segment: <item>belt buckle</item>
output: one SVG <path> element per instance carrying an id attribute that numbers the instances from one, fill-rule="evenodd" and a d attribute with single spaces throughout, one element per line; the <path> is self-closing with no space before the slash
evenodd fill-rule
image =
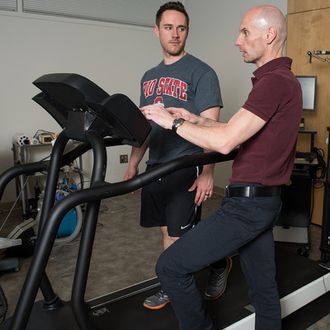
<path id="1" fill-rule="evenodd" d="M 227 184 L 225 187 L 225 196 L 228 197 L 229 197 L 229 188 Z"/>
<path id="2" fill-rule="evenodd" d="M 253 196 L 252 192 L 253 192 L 252 188 L 249 184 L 248 186 L 246 186 L 244 190 L 245 190 L 244 192 L 244 196 L 248 198 L 252 198 Z"/>

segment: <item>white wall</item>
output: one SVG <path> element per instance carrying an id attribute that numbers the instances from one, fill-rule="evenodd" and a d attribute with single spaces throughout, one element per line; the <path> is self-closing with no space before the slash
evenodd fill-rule
<path id="1" fill-rule="evenodd" d="M 222 96 L 224 103 L 224 107 L 221 113 L 221 120 L 226 121 L 241 107 L 251 88 L 250 76 L 255 69 L 254 65 L 244 63 L 240 53 L 234 43 L 239 31 L 240 20 L 244 12 L 254 6 L 267 3 L 277 6 L 285 15 L 287 12 L 287 0 L 270 0 L 266 1 L 258 0 L 207 0 L 203 1 L 197 0 L 186 0 L 185 4 L 191 18 L 189 40 L 186 48 L 193 54 L 199 57 L 212 66 L 216 71 L 220 80 Z M 228 182 L 231 171 L 231 162 L 221 164 L 217 164 L 215 175 L 215 184 L 220 187 L 224 187 Z"/>
<path id="2" fill-rule="evenodd" d="M 99 23 L 88 21 L 0 11 L 0 34 L 1 46 L 0 69 L 0 107 L 1 119 L 0 142 L 0 173 L 12 165 L 13 159 L 11 149 L 12 137 L 17 131 L 32 136 L 37 129 L 60 131 L 59 127 L 48 113 L 30 99 L 40 91 L 32 85 L 32 81 L 44 74 L 54 72 L 73 72 L 81 74 L 92 80 L 110 94 L 118 92 L 128 95 L 134 102 L 138 103 L 140 78 L 144 71 L 159 62 L 161 55 L 159 44 L 151 28 L 145 28 L 106 23 Z M 225 107 L 222 113 L 222 119 L 226 120 L 241 106 L 250 89 L 250 77 L 254 66 L 244 64 L 238 51 L 234 45 L 241 16 L 246 9 L 264 2 L 255 0 L 204 0 L 185 0 L 184 2 L 191 18 L 191 28 L 187 46 L 187 50 L 213 66 L 219 75 Z M 119 154 L 129 153 L 130 148 L 126 146 L 111 148 L 109 154 L 109 173 L 106 180 L 113 181 L 120 181 L 127 166 L 119 163 Z M 216 178 L 216 185 L 222 187 L 227 183 L 230 172 L 230 163 L 217 165 Z M 12 183 L 1 201 L 14 200 L 14 185 Z M 286 13 L 286 0 L 275 0 L 267 2 L 276 5 Z"/>
<path id="3" fill-rule="evenodd" d="M 12 137 L 17 131 L 32 136 L 38 128 L 58 132 L 60 128 L 44 109 L 30 99 L 40 91 L 31 84 L 37 78 L 46 73 L 59 72 L 73 72 L 86 76 L 97 84 L 110 94 L 119 92 L 125 94 L 138 104 L 139 100 L 139 81 L 144 71 L 151 66 L 159 62 L 161 54 L 158 43 L 151 28 L 146 28 L 103 23 L 95 23 L 88 21 L 14 13 L 0 12 L 0 31 L 1 45 L 0 68 L 0 105 L 1 119 L 0 142 L 0 173 L 14 164 L 11 149 Z M 108 181 L 119 181 L 123 176 L 126 165 L 119 163 L 119 154 L 129 153 L 131 147 L 125 146 L 112 148 L 108 161 L 110 171 L 107 177 Z M 14 196 L 13 183 L 6 191 L 2 201 L 12 200 Z"/>

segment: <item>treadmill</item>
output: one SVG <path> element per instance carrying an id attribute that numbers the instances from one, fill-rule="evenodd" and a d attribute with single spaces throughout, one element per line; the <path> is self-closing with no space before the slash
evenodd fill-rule
<path id="1" fill-rule="evenodd" d="M 63 129 L 54 145 L 50 161 L 15 166 L 4 172 L 0 177 L 0 199 L 7 184 L 15 177 L 22 174 L 29 175 L 42 170 L 48 173 L 35 251 L 13 316 L 4 322 L 0 329 L 22 330 L 26 329 L 37 330 L 46 328 L 50 330 L 75 329 L 91 330 L 106 329 L 112 330 L 147 329 L 153 330 L 178 329 L 178 325 L 173 311 L 170 305 L 159 311 L 151 312 L 142 307 L 141 302 L 145 296 L 158 290 L 159 284 L 156 278 L 141 283 L 85 302 L 85 293 L 99 209 L 101 200 L 128 193 L 138 189 L 151 182 L 176 170 L 191 166 L 232 160 L 237 152 L 224 155 L 215 152 L 182 157 L 164 164 L 125 182 L 109 183 L 105 181 L 107 157 L 106 147 L 127 144 L 133 146 L 141 146 L 150 132 L 150 126 L 134 103 L 126 96 L 122 94 L 109 95 L 94 83 L 81 75 L 68 73 L 55 73 L 42 76 L 33 82 L 42 91 L 32 99 L 48 111 Z M 330 290 L 330 277 L 328 271 L 320 267 L 314 262 L 281 245 L 276 245 L 277 274 L 282 308 L 282 317 L 286 316 Z M 80 243 L 70 301 L 63 302 L 53 290 L 45 270 L 61 220 L 68 211 L 82 203 L 86 204 Z M 220 299 L 206 303 L 217 329 L 254 329 L 254 311 L 248 300 L 248 289 L 236 255 L 226 291 Z M 90 149 L 93 153 L 93 161 L 92 178 L 90 187 L 72 193 L 54 205 L 55 190 L 61 166 L 70 162 Z M 75 149 L 65 154 L 64 149 L 70 139 L 81 142 Z M 197 282 L 202 286 L 206 279 L 207 269 L 196 274 Z M 45 298 L 41 301 L 34 302 L 39 288 Z"/>

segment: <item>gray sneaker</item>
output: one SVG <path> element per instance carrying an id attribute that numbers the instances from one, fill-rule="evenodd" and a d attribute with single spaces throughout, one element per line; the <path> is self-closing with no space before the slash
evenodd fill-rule
<path id="1" fill-rule="evenodd" d="M 232 261 L 231 257 L 226 257 L 227 264 L 225 268 L 220 270 L 216 270 L 211 268 L 206 288 L 204 292 L 204 298 L 208 300 L 214 300 L 220 297 L 224 292 L 226 288 L 228 276 L 230 271 L 231 271 L 232 265 Z"/>
<path id="2" fill-rule="evenodd" d="M 166 306 L 170 301 L 168 296 L 161 288 L 157 293 L 145 299 L 144 303 L 143 301 L 143 306 L 149 309 L 156 310 L 160 309 Z"/>

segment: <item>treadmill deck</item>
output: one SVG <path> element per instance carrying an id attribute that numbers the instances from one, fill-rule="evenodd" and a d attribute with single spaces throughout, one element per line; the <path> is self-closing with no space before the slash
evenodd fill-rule
<path id="1" fill-rule="evenodd" d="M 95 329 L 120 330 L 142 329 L 147 330 L 178 330 L 178 325 L 170 304 L 160 310 L 151 311 L 143 307 L 142 303 L 146 297 L 156 292 L 160 288 L 156 279 L 152 279 L 133 286 L 92 300 L 88 302 L 91 307 L 90 315 L 95 325 Z M 330 273 L 318 265 L 318 263 L 296 253 L 295 249 L 291 246 L 276 243 L 277 280 L 281 299 L 282 319 L 330 290 Z M 214 321 L 216 329 L 240 329 L 245 330 L 254 329 L 254 314 L 249 303 L 246 283 L 240 268 L 239 257 L 235 256 L 233 260 L 233 267 L 230 273 L 226 290 L 222 297 L 215 301 L 207 301 L 206 305 Z M 70 303 L 64 303 L 63 307 L 55 311 L 45 312 L 42 308 L 42 302 L 40 301 L 34 305 L 27 329 L 32 330 L 38 330 L 45 329 L 46 324 L 48 330 L 61 330 L 66 329 L 79 330 L 71 310 Z M 202 289 L 207 277 L 207 269 L 195 275 Z M 7 329 L 9 320 L 7 320 L 0 329 Z"/>

